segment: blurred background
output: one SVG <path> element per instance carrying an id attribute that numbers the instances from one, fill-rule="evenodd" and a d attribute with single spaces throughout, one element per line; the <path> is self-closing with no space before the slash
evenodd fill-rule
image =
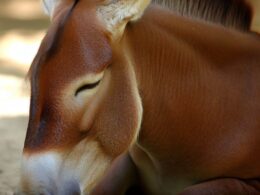
<path id="1" fill-rule="evenodd" d="M 29 82 L 24 79 L 33 58 L 37 51 L 41 40 L 49 24 L 49 19 L 43 14 L 40 0 L 0 0 L 0 146 L 0 195 L 10 195 L 17 185 L 18 179 L 21 155 L 27 125 L 29 106 Z"/>
<path id="2" fill-rule="evenodd" d="M 41 40 L 44 35 L 49 24 L 49 19 L 42 12 L 40 0 L 0 0 L 0 146 L 0 195 L 11 194 L 17 184 L 18 180 L 21 153 L 27 125 L 29 106 L 29 83 L 24 79 L 33 58 L 37 51 Z M 260 0 L 251 0 L 256 11 L 252 28 L 256 31 L 260 32 Z"/>

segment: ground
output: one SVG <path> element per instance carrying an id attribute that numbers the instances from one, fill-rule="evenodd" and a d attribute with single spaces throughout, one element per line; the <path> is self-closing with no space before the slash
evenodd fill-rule
<path id="1" fill-rule="evenodd" d="M 42 13 L 40 0 L 0 0 L 0 84 L 0 167 L 0 195 L 7 195 L 12 194 L 19 180 L 19 171 L 22 149 L 25 136 L 28 119 L 29 101 L 29 85 L 25 78 L 26 73 L 49 23 L 48 18 Z M 254 29 L 260 30 L 260 13 L 258 12 L 253 23 Z M 258 9 L 260 11 L 260 0 L 254 0 Z"/>
<path id="2" fill-rule="evenodd" d="M 22 151 L 28 119 L 29 101 L 29 84 L 25 77 L 27 71 L 36 52 L 40 42 L 49 23 L 49 19 L 42 13 L 40 0 L 0 0 L 0 146 L 0 195 L 6 195 L 13 194 L 19 180 L 19 171 Z"/>

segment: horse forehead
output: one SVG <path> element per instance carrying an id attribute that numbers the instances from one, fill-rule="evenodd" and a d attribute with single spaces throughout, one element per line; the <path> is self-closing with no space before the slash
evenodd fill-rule
<path id="1" fill-rule="evenodd" d="M 112 50 L 105 36 L 100 31 L 85 27 L 84 29 L 73 28 L 76 26 L 68 26 L 67 30 L 64 31 L 64 35 L 63 40 L 60 41 L 58 51 L 53 57 L 57 59 L 53 61 L 57 64 L 57 67 L 62 67 L 64 71 L 68 70 L 64 68 L 71 69 L 76 69 L 78 68 L 90 72 L 97 73 L 104 69 L 105 66 L 111 61 L 112 55 Z"/>
<path id="2" fill-rule="evenodd" d="M 93 22 L 87 22 L 85 23 L 77 17 L 72 17 L 64 27 L 63 32 L 58 32 L 58 35 L 54 36 L 54 34 L 57 34 L 57 29 L 51 27 L 45 38 L 43 42 L 43 47 L 53 47 L 47 52 L 40 49 L 39 52 L 39 58 L 43 57 L 44 61 L 39 63 L 37 68 L 43 69 L 48 73 L 52 72 L 49 76 L 53 75 L 57 78 L 59 76 L 66 77 L 69 79 L 68 75 L 79 76 L 82 74 L 91 73 L 99 73 L 111 62 L 112 58 L 112 50 L 107 37 L 98 26 Z"/>

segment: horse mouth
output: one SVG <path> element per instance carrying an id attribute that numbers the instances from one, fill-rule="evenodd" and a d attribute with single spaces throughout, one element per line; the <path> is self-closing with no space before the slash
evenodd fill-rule
<path id="1" fill-rule="evenodd" d="M 24 152 L 22 163 L 20 186 L 18 195 L 29 194 L 52 195 L 77 195 L 90 193 L 102 177 L 109 166 L 111 162 L 111 157 L 104 153 L 96 141 L 89 140 L 85 139 L 68 153 L 64 152 L 58 152 L 54 150 L 50 151 L 35 153 L 28 153 Z"/>
<path id="2" fill-rule="evenodd" d="M 72 180 L 70 181 L 64 182 L 57 190 L 57 186 L 56 188 L 55 183 L 53 187 L 44 188 L 40 188 L 36 190 L 30 189 L 28 189 L 28 192 L 26 189 L 21 191 L 19 190 L 13 194 L 16 195 L 33 195 L 37 194 L 44 195 L 82 195 L 79 183 L 74 180 Z"/>
<path id="3" fill-rule="evenodd" d="M 13 194 L 20 195 L 30 194 L 51 195 L 70 195 L 68 194 L 76 195 L 81 195 L 81 190 L 79 181 L 72 176 L 74 175 L 68 174 L 63 174 L 60 168 L 62 164 L 62 160 L 59 154 L 53 153 L 44 153 L 46 154 L 30 155 L 25 155 L 23 158 L 20 186 L 16 193 Z"/>

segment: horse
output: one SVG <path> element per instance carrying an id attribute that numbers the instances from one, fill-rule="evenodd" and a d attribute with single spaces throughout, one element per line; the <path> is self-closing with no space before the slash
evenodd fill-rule
<path id="1" fill-rule="evenodd" d="M 108 194 L 114 195 L 131 194 L 147 194 L 158 195 L 179 194 L 183 195 L 210 194 L 260 194 L 260 46 L 260 35 L 250 30 L 252 12 L 249 4 L 241 0 L 153 0 L 45 0 L 45 7 L 51 19 L 51 24 L 42 42 L 28 73 L 31 85 L 30 115 L 22 158 L 21 177 L 18 194 L 91 194 L 95 195 Z"/>

